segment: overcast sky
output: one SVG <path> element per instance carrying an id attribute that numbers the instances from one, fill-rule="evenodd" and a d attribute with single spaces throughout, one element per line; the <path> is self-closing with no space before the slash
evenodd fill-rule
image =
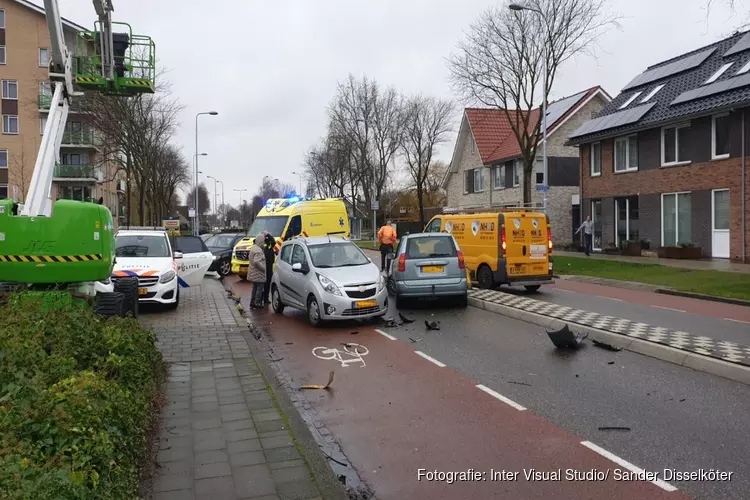
<path id="1" fill-rule="evenodd" d="M 286 0 L 282 1 L 236 0 L 113 0 L 116 20 L 131 23 L 134 32 L 152 36 L 157 46 L 158 63 L 185 107 L 176 141 L 190 161 L 195 151 L 195 113 L 216 110 L 220 115 L 199 117 L 199 150 L 209 155 L 200 159 L 200 171 L 224 181 L 226 202 L 237 205 L 240 194 L 233 189 L 248 189 L 244 199 L 256 191 L 264 174 L 298 186 L 300 178 L 291 172 L 303 172 L 303 155 L 325 132 L 327 106 L 333 97 L 337 82 L 351 73 L 373 77 L 383 85 L 394 85 L 403 92 L 452 97 L 445 59 L 472 21 L 494 2 L 487 0 Z M 597 84 L 614 97 L 626 83 L 648 66 L 720 39 L 741 26 L 750 0 L 738 0 L 735 16 L 724 4 L 729 0 L 715 0 L 709 14 L 705 0 L 610 0 L 611 11 L 623 16 L 621 31 L 613 29 L 600 41 L 597 59 L 586 56 L 569 61 L 559 72 L 550 99 L 566 96 Z M 59 0 L 62 16 L 89 28 L 96 18 L 91 0 Z M 449 162 L 453 147 L 453 138 L 440 149 L 440 158 Z M 208 180 L 209 191 L 213 193 L 213 180 Z"/>

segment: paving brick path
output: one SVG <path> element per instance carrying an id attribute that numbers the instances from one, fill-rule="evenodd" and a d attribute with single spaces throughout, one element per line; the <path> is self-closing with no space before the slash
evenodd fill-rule
<path id="1" fill-rule="evenodd" d="M 200 288 L 183 289 L 179 308 L 175 311 L 149 311 L 141 314 L 141 323 L 155 331 L 160 349 L 171 366 L 167 386 L 167 402 L 159 432 L 158 468 L 153 483 L 153 500 L 236 500 L 243 499 L 266 500 L 297 500 L 320 499 L 320 494 L 307 463 L 298 450 L 282 416 L 276 406 L 243 335 L 248 331 L 240 316 L 227 299 L 221 282 L 207 277 Z"/>

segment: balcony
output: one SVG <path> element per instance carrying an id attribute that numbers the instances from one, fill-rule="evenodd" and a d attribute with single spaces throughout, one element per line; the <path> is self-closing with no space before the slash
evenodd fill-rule
<path id="1" fill-rule="evenodd" d="M 59 181 L 63 180 L 81 181 L 98 182 L 102 180 L 102 172 L 100 167 L 92 165 L 66 164 L 57 164 L 54 169 L 53 174 L 53 179 Z"/>
<path id="2" fill-rule="evenodd" d="M 38 94 L 37 102 L 39 111 L 42 112 L 49 112 L 50 107 L 52 99 L 52 95 L 47 93 Z M 75 114 L 80 113 L 80 110 L 76 103 L 79 101 L 74 101 L 73 105 L 69 107 L 69 114 Z"/>
<path id="3" fill-rule="evenodd" d="M 71 131 L 69 130 L 64 132 L 61 145 L 63 147 L 76 147 L 97 148 L 94 135 L 93 130 L 75 130 Z"/>

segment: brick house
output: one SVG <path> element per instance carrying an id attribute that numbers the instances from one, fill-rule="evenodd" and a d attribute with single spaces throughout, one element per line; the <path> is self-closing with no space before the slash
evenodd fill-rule
<path id="1" fill-rule="evenodd" d="M 745 32 L 652 66 L 636 77 L 598 115 L 571 134 L 569 144 L 579 145 L 582 186 L 583 216 L 591 215 L 595 223 L 595 249 L 618 246 L 622 240 L 649 241 L 651 248 L 688 244 L 700 247 L 704 256 L 744 260 L 747 254 L 748 177 L 745 158 L 750 125 L 750 33 Z"/>
<path id="2" fill-rule="evenodd" d="M 12 198 L 22 201 L 27 193 L 51 103 L 51 89 L 48 76 L 50 43 L 44 8 L 25 0 L 0 0 L 0 77 L 2 89 L 2 128 L 0 132 L 0 198 Z M 60 148 L 60 159 L 54 171 L 53 183 L 50 195 L 53 201 L 61 198 L 94 201 L 100 198 L 113 214 L 114 224 L 121 222 L 124 215 L 125 181 L 117 178 L 117 166 L 102 154 L 100 140 L 85 114 L 80 111 L 75 100 L 68 116 Z M 72 51 L 77 33 L 85 28 L 63 17 L 62 22 L 66 46 Z"/>
<path id="3" fill-rule="evenodd" d="M 523 170 L 520 147 L 503 110 L 491 108 L 465 108 L 451 162 L 442 183 L 447 195 L 447 206 L 454 209 L 492 209 L 523 206 Z M 547 109 L 549 181 L 544 180 L 542 139 L 540 135 L 535 170 L 531 180 L 538 186 L 548 185 L 548 212 L 551 222 L 554 241 L 559 245 L 572 243 L 573 226 L 579 219 L 579 171 L 578 148 L 566 145 L 568 135 L 600 111 L 612 98 L 598 86 L 549 103 Z M 543 207 L 543 192 L 532 187 L 532 203 L 535 208 Z M 541 115 L 539 108 L 531 111 L 530 126 L 534 126 Z"/>

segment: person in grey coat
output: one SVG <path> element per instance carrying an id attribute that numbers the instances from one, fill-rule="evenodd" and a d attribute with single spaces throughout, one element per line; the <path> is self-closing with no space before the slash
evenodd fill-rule
<path id="1" fill-rule="evenodd" d="M 250 267 L 248 268 L 247 280 L 253 283 L 251 299 L 251 308 L 260 308 L 264 307 L 263 298 L 266 279 L 266 261 L 263 247 L 264 243 L 264 235 L 257 236 L 252 247 L 249 252 Z"/>
<path id="2" fill-rule="evenodd" d="M 585 254 L 589 257 L 592 250 L 592 236 L 594 223 L 588 215 L 585 220 L 578 229 L 575 234 L 577 234 L 582 230 L 584 231 L 585 243 Z"/>

